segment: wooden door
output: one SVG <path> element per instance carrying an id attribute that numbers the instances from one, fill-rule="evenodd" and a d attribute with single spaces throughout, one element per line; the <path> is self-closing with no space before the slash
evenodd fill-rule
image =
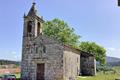
<path id="1" fill-rule="evenodd" d="M 44 63 L 40 64 L 37 64 L 37 80 L 45 80 L 44 77 L 44 70 L 45 72 L 44 68 L 44 66 L 45 68 Z"/>

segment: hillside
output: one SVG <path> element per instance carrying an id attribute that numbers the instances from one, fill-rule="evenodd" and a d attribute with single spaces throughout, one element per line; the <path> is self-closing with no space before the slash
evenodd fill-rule
<path id="1" fill-rule="evenodd" d="M 12 64 L 20 66 L 20 62 L 19 61 L 15 61 L 5 60 L 0 60 L 0 65 L 7 65 Z"/>
<path id="2" fill-rule="evenodd" d="M 108 57 L 107 55 L 106 59 L 107 65 L 112 66 L 120 66 L 120 58 L 112 57 Z"/>
<path id="3" fill-rule="evenodd" d="M 120 58 L 112 57 L 107 56 L 106 59 L 107 62 L 119 62 L 120 60 Z"/>

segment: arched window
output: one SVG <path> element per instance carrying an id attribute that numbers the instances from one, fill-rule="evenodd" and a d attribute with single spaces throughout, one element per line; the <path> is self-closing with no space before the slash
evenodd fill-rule
<path id="1" fill-rule="evenodd" d="M 41 34 L 40 33 L 41 26 L 39 22 L 37 24 L 37 35 Z"/>
<path id="2" fill-rule="evenodd" d="M 27 32 L 30 33 L 32 32 L 32 21 L 28 21 L 27 26 Z"/>

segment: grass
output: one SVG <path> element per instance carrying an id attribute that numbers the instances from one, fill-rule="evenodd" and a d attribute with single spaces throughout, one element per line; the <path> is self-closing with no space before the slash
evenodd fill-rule
<path id="1" fill-rule="evenodd" d="M 16 80 L 20 80 L 20 73 L 16 73 L 18 74 L 13 74 L 16 76 Z M 6 74 L 1 74 L 0 76 L 2 77 L 2 76 Z M 0 78 L 0 80 L 1 80 L 1 79 Z"/>
<path id="2" fill-rule="evenodd" d="M 109 71 L 104 74 L 102 73 L 104 72 L 100 72 L 96 74 L 98 75 L 91 77 L 93 76 L 83 76 L 85 77 L 81 76 L 77 77 L 77 79 L 75 80 L 115 80 L 116 78 L 119 79 L 120 77 L 120 67 L 114 67 L 113 69 L 117 72 L 115 73 Z"/>
<path id="3" fill-rule="evenodd" d="M 115 80 L 116 78 L 120 78 L 120 75 L 118 74 L 113 75 L 115 74 L 106 74 L 104 75 L 103 73 L 102 75 L 98 75 L 93 77 L 78 77 L 77 80 Z"/>
<path id="4" fill-rule="evenodd" d="M 17 77 L 15 78 L 20 78 L 20 74 L 19 73 L 17 74 L 13 74 Z"/>

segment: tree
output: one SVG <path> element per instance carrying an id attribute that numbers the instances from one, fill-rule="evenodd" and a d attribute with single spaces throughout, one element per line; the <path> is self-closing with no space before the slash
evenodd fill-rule
<path id="1" fill-rule="evenodd" d="M 68 24 L 61 20 L 57 19 L 53 19 L 53 20 L 45 22 L 43 29 L 43 34 L 44 34 L 48 36 L 56 39 L 66 44 L 72 45 L 73 46 L 77 46 L 79 41 L 80 36 L 79 36 L 74 33 L 74 29 L 69 27 Z"/>
<path id="2" fill-rule="evenodd" d="M 105 56 L 106 50 L 101 46 L 100 46 L 93 42 L 81 42 L 79 46 L 79 42 L 80 36 L 76 34 L 75 35 L 74 29 L 69 26 L 68 25 L 68 24 L 61 20 L 57 19 L 53 19 L 53 20 L 45 22 L 44 25 L 43 30 L 43 34 L 44 34 L 55 39 L 64 43 L 70 45 L 74 47 L 78 47 L 77 48 L 79 47 L 80 49 L 89 53 L 91 53 L 95 55 L 97 61 L 98 61 L 102 64 L 106 63 L 105 62 Z"/>
<path id="3" fill-rule="evenodd" d="M 80 49 L 84 51 L 92 54 L 95 55 L 96 60 L 99 62 L 100 62 L 101 65 L 105 64 L 106 51 L 103 47 L 99 45 L 94 42 L 81 42 L 79 46 Z"/>

